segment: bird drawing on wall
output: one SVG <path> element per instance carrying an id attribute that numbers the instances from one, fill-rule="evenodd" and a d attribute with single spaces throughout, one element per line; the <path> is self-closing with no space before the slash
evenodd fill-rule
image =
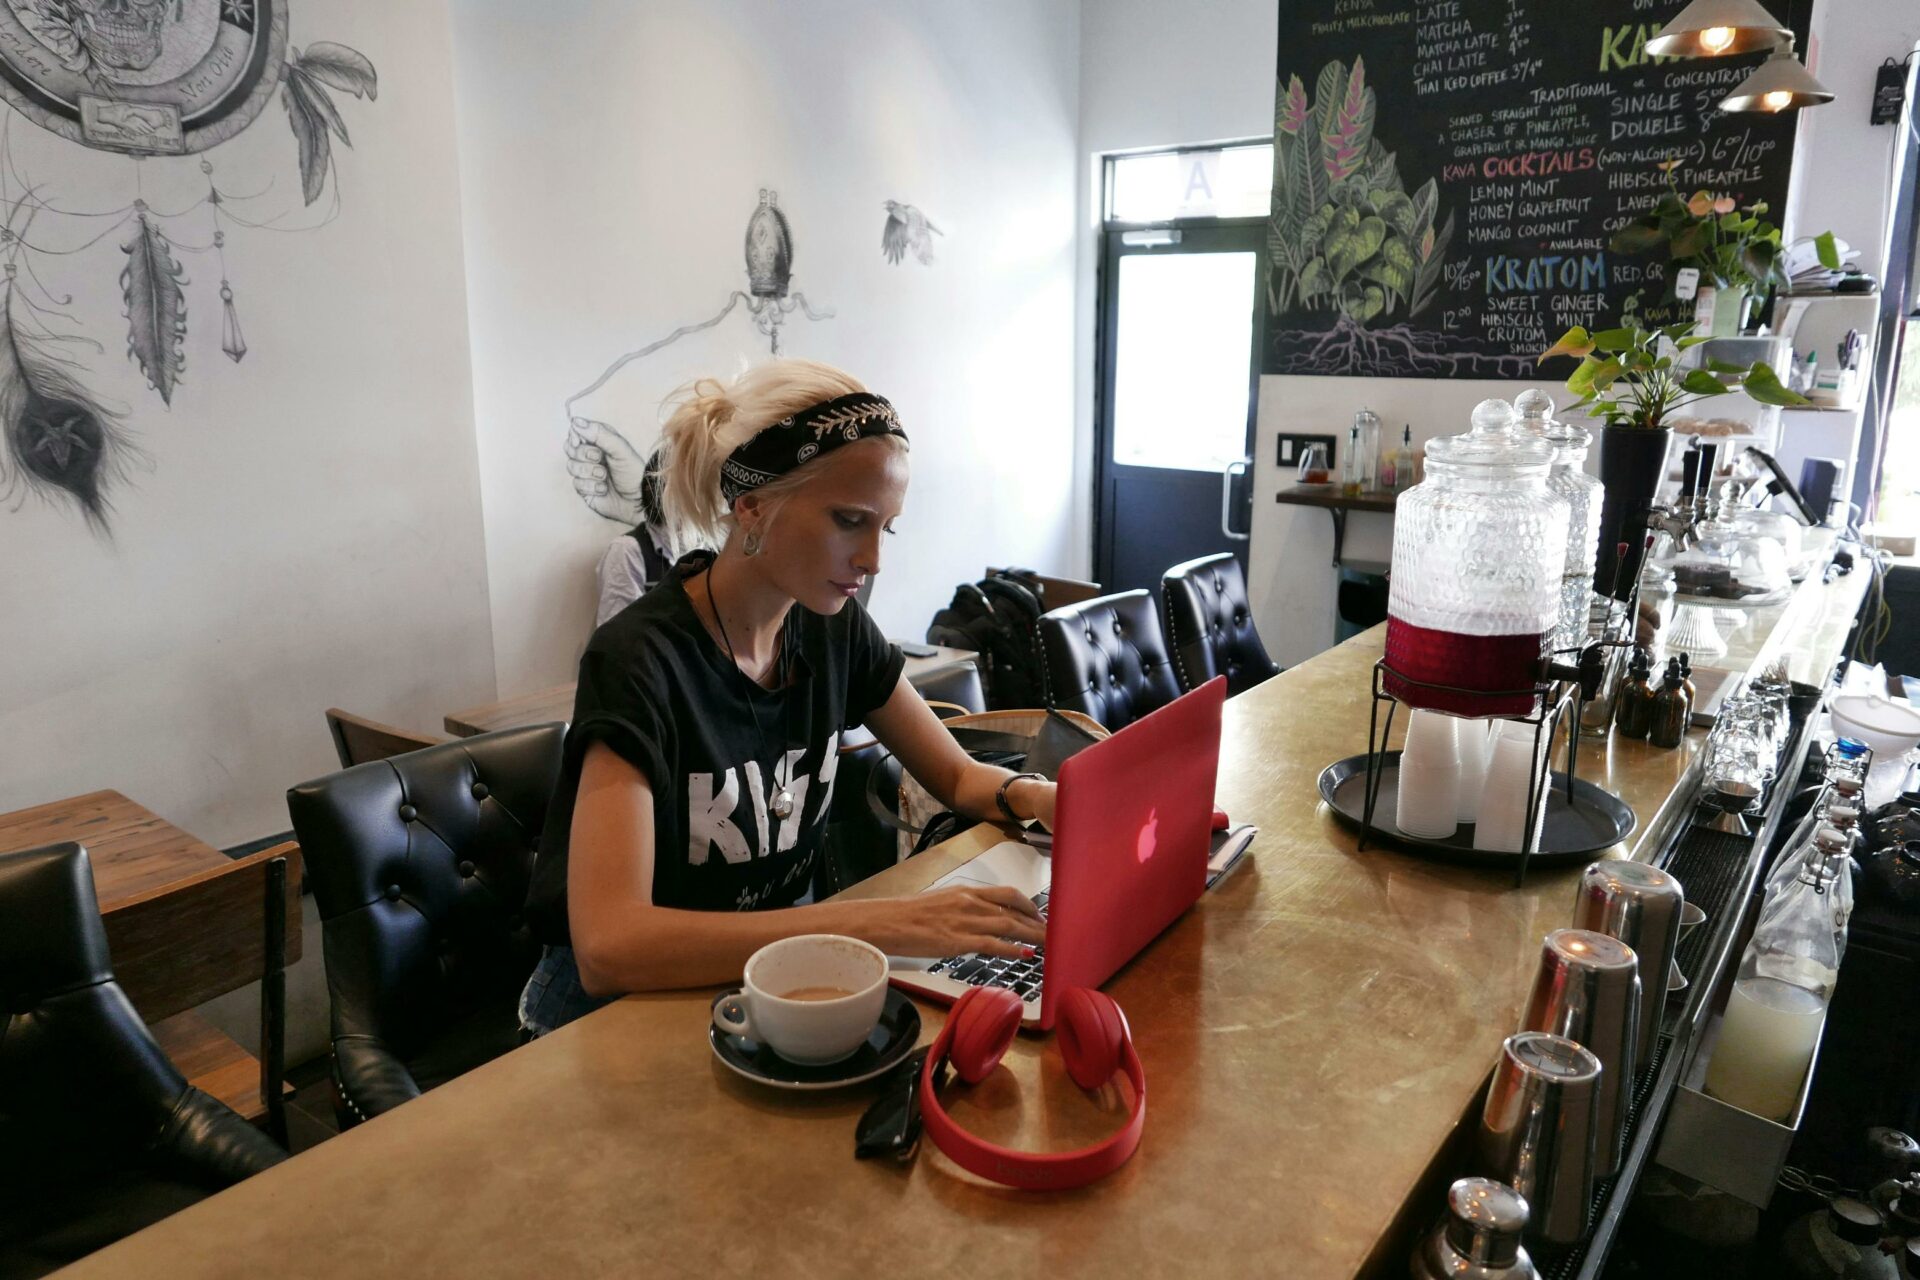
<path id="1" fill-rule="evenodd" d="M 882 238 L 883 253 L 890 263 L 899 265 L 907 252 L 910 248 L 919 262 L 924 265 L 931 265 L 934 259 L 931 235 L 943 234 L 916 206 L 888 199 L 884 204 L 888 215 Z"/>

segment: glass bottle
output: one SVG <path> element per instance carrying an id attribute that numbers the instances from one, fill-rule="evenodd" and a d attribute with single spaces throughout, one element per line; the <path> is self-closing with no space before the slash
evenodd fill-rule
<path id="1" fill-rule="evenodd" d="M 1359 424 L 1350 427 L 1348 446 L 1342 460 L 1342 492 L 1344 496 L 1358 497 L 1364 489 L 1367 472 Z"/>
<path id="2" fill-rule="evenodd" d="M 1587 473 L 1584 465 L 1592 439 L 1590 431 L 1553 419 L 1554 402 L 1545 392 L 1529 388 L 1513 402 L 1521 415 L 1521 429 L 1548 441 L 1554 451 L 1547 488 L 1567 500 L 1569 507 L 1569 537 L 1560 591 L 1560 615 L 1553 644 L 1557 650 L 1580 646 L 1586 637 L 1598 547 L 1603 487 L 1598 478 Z"/>
<path id="3" fill-rule="evenodd" d="M 1403 424 L 1403 435 L 1396 461 L 1394 487 L 1396 493 L 1404 492 L 1415 484 L 1416 453 L 1411 437 L 1411 424 Z"/>
<path id="4" fill-rule="evenodd" d="M 1409 705 L 1473 716 L 1526 716 L 1538 709 L 1534 688 L 1543 678 L 1542 661 L 1558 617 L 1558 596 L 1567 540 L 1568 506 L 1545 487 L 1553 452 L 1545 442 L 1518 432 L 1510 404 L 1488 399 L 1474 409 L 1471 431 L 1429 443 L 1425 479 L 1399 499 L 1396 515 L 1386 643 L 1386 690 Z"/>
<path id="5" fill-rule="evenodd" d="M 1616 714 L 1616 727 L 1623 736 L 1636 739 L 1645 739 L 1650 731 L 1654 695 L 1655 691 L 1650 680 L 1651 665 L 1646 654 L 1637 648 L 1631 660 L 1628 678 L 1619 695 Z"/>
<path id="6" fill-rule="evenodd" d="M 1808 860 L 1792 883 L 1764 904 L 1735 980 L 1705 1082 L 1707 1092 L 1756 1116 L 1787 1122 L 1796 1106 L 1838 972 L 1838 959 L 1829 894 L 1821 870 Z"/>
<path id="7" fill-rule="evenodd" d="M 1670 660 L 1660 688 L 1653 696 L 1648 737 L 1653 746 L 1670 749 L 1677 748 L 1685 735 L 1692 707 L 1692 703 L 1685 690 L 1677 660 Z"/>
<path id="8" fill-rule="evenodd" d="M 1381 430 L 1379 416 L 1369 409 L 1363 407 L 1356 413 L 1353 426 L 1358 438 L 1358 477 L 1362 490 L 1375 486 L 1381 451 Z"/>

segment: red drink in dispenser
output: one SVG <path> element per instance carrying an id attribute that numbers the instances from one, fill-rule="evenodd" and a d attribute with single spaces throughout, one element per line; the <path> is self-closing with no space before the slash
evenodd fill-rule
<path id="1" fill-rule="evenodd" d="M 1498 698 L 1454 690 L 1499 692 L 1529 690 L 1541 680 L 1541 666 L 1548 638 L 1544 633 L 1498 636 L 1473 635 L 1423 628 L 1390 616 L 1385 644 L 1386 663 L 1390 669 L 1383 681 L 1386 691 L 1407 705 L 1473 717 L 1530 715 L 1538 709 L 1538 700 L 1529 692 Z M 1446 689 L 1422 686 L 1451 686 Z"/>

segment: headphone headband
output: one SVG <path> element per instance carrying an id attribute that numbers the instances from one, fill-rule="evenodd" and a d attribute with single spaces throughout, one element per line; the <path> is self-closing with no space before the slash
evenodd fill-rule
<path id="1" fill-rule="evenodd" d="M 1001 1147 L 965 1131 L 944 1111 L 935 1086 L 939 1070 L 957 1053 L 956 1070 L 970 1084 L 984 1078 L 1000 1060 L 1020 1025 L 1020 1000 L 1001 988 L 976 987 L 961 995 L 922 1064 L 920 1102 L 924 1134 L 957 1165 L 985 1179 L 1023 1190 L 1059 1190 L 1085 1186 L 1120 1168 L 1137 1149 L 1144 1127 L 1146 1096 L 1145 1072 L 1118 1004 L 1102 993 L 1077 987 L 1062 994 L 1059 1047 L 1071 1076 L 1084 1088 L 1098 1088 L 1117 1070 L 1125 1074 L 1134 1092 L 1130 1118 L 1120 1130 L 1097 1143 L 1075 1151 L 1038 1153 Z M 1104 1065 L 1104 1074 L 1092 1074 Z"/>

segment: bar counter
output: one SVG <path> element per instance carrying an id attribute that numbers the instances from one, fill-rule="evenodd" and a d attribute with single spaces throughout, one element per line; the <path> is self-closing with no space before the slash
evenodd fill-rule
<path id="1" fill-rule="evenodd" d="M 1407 1238 L 1435 1213 L 1502 1039 L 1513 1030 L 1546 931 L 1568 924 L 1579 867 L 1535 867 L 1519 889 L 1508 872 L 1445 865 L 1357 843 L 1316 797 L 1322 767 L 1366 748 L 1370 670 L 1384 639 L 1377 627 L 1227 703 L 1218 799 L 1234 818 L 1262 828 L 1246 861 L 1107 986 L 1128 1013 L 1150 1085 L 1145 1135 L 1137 1157 L 1113 1177 L 1080 1192 L 1009 1192 L 972 1179 L 926 1144 L 908 1167 L 853 1160 L 853 1124 L 872 1096 L 869 1086 L 828 1094 L 776 1093 L 736 1078 L 712 1057 L 706 1038 L 711 990 L 629 997 L 83 1261 L 72 1276 L 713 1275 L 770 1267 L 779 1275 L 1282 1275 L 1293 1278 L 1405 1275 Z M 1043 1149 L 1076 1146 L 1117 1128 L 1127 1110 L 1113 1085 L 1092 1099 L 1071 1084 L 1046 1038 L 1021 1037 L 1001 1071 L 976 1088 L 947 1087 L 948 1110 L 984 1138 Z M 1632 804 L 1640 825 L 1605 857 L 1648 857 L 1690 802 L 1700 731 L 1675 751 L 1628 741 L 1582 747 L 1580 773 Z M 1774 642 L 1829 668 L 1840 644 L 1823 620 L 1857 607 L 1859 583 L 1805 584 L 1795 602 L 1752 628 L 1795 633 Z M 912 892 L 1001 837 L 983 826 L 855 888 L 859 896 Z M 932 1039 L 943 1011 L 923 1003 L 924 1039 Z"/>

